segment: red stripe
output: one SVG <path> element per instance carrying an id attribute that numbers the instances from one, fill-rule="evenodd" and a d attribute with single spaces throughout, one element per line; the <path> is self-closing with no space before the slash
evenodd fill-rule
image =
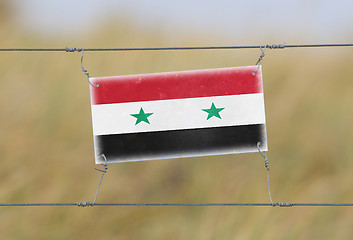
<path id="1" fill-rule="evenodd" d="M 91 87 L 91 101 L 93 105 L 102 104 L 147 101 L 173 99 L 202 97 L 245 94 L 258 93 L 263 93 L 261 67 L 256 75 L 251 74 L 256 70 L 256 66 L 249 67 L 226 68 L 220 69 L 200 70 L 177 72 L 149 74 L 134 75 L 111 77 L 95 78 L 91 79 L 93 84 L 99 84 L 99 87 Z"/>

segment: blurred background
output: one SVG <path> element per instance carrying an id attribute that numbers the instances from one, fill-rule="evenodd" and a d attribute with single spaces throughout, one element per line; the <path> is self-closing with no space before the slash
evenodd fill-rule
<path id="1" fill-rule="evenodd" d="M 288 44 L 352 43 L 353 2 L 348 0 L 252 1 L 171 1 L 55 0 L 0 0 L 0 48 L 55 48 L 76 47 L 80 48 L 145 47 Z M 0 149 L 2 156 L 0 168 L 0 203 L 93 201 L 94 196 L 101 174 L 95 170 L 90 109 L 89 85 L 81 70 L 80 53 L 50 52 L 0 52 L 0 130 Z M 353 48 L 330 48 L 268 50 L 262 63 L 265 95 L 272 197 L 275 202 L 321 202 L 338 203 L 353 202 L 352 182 L 353 108 L 353 70 L 352 66 Z M 292 208 L 246 207 L 0 207 L 0 239 L 351 239 L 353 234 L 352 208 L 344 207 L 298 207 Z M 239 155 L 111 164 L 101 186 L 96 202 L 268 202 L 266 175 L 263 158 L 257 153 Z M 83 63 L 92 77 L 254 65 L 261 53 L 259 49 L 249 50 L 224 50 L 141 52 L 86 52 Z"/>

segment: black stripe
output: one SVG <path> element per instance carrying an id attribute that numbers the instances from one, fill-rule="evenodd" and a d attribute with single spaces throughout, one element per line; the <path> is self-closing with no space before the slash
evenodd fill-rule
<path id="1" fill-rule="evenodd" d="M 172 158 L 195 156 L 227 154 L 245 152 L 253 152 L 257 151 L 256 143 L 261 142 L 261 149 L 267 148 L 266 137 L 265 124 L 258 124 L 256 125 L 233 126 L 223 127 L 193 129 L 166 131 L 123 134 L 109 135 L 99 135 L 95 136 L 95 146 L 96 156 L 104 154 L 109 161 L 131 161 Z"/>

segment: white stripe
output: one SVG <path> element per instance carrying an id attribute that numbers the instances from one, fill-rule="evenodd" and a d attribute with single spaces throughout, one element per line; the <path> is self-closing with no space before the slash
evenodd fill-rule
<path id="1" fill-rule="evenodd" d="M 92 113 L 93 131 L 94 135 L 120 134 L 129 133 L 189 129 L 213 127 L 259 124 L 265 124 L 265 119 L 264 100 L 263 93 L 249 94 L 211 97 L 193 98 L 168 100 L 150 101 L 125 103 L 109 104 L 92 105 Z M 142 122 L 136 125 L 136 118 L 129 114 L 139 114 L 141 106 L 145 113 L 154 113 L 148 119 L 150 123 Z M 221 119 L 214 117 L 207 120 L 208 113 L 201 110 L 204 109 L 209 109 L 213 102 L 217 108 L 226 108 L 219 112 Z"/>

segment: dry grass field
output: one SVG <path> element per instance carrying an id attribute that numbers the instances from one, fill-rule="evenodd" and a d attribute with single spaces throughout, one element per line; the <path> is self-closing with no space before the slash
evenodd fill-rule
<path id="1" fill-rule="evenodd" d="M 80 68 L 80 53 L 64 53 L 36 52 L 30 53 L 0 52 L 0 127 L 1 131 L 0 140 L 1 163 L 0 168 L 0 203 L 92 201 L 101 174 L 95 170 L 90 110 L 89 86 Z M 353 70 L 352 66 L 353 48 L 323 48 L 319 49 L 300 49 L 268 50 L 263 61 L 263 70 L 272 195 L 275 202 L 325 202 L 336 203 L 353 202 L 353 151 Z M 264 207 L 87 207 L 0 207 L 0 239 L 224 239 L 351 239 L 353 232 L 352 208 L 339 207 L 298 207 L 292 208 Z M 258 154 L 252 154 L 115 164 L 110 165 L 96 202 L 268 202 L 266 176 L 263 158 Z M 140 52 L 86 52 L 84 64 L 92 76 L 106 76 L 252 65 L 257 61 L 260 50 Z M 69 41 L 65 37 L 58 39 L 33 34 L 16 28 L 0 18 L 1 47 L 131 47 L 218 45 L 217 38 L 204 36 L 182 36 L 172 41 L 157 30 L 140 31 L 126 20 L 121 24 L 113 24 L 102 27 L 101 32 L 85 33 Z"/>

